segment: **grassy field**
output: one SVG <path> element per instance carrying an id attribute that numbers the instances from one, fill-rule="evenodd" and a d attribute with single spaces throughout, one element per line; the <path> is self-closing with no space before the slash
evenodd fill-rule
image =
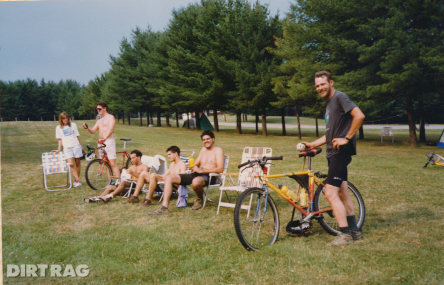
<path id="1" fill-rule="evenodd" d="M 290 219 L 291 209 L 283 200 L 276 198 L 281 220 L 280 236 L 277 243 L 258 252 L 248 252 L 242 247 L 235 234 L 233 223 L 233 209 L 224 208 L 216 215 L 217 204 L 211 203 L 200 212 L 175 207 L 176 199 L 171 200 L 171 215 L 166 217 L 151 217 L 146 214 L 158 206 L 137 210 L 137 205 L 124 205 L 119 198 L 108 203 L 85 204 L 82 198 L 99 194 L 84 183 L 82 187 L 60 192 L 47 192 L 43 187 L 41 163 L 41 153 L 55 149 L 57 144 L 54 134 L 55 122 L 5 122 L 1 125 L 1 163 L 3 254 L 3 277 L 6 284 L 276 284 L 444 284 L 444 219 L 443 179 L 444 168 L 433 166 L 423 169 L 426 151 L 435 151 L 444 155 L 444 150 L 427 146 L 408 148 L 408 130 L 395 130 L 395 143 L 380 143 L 380 130 L 366 130 L 366 140 L 358 142 L 358 155 L 354 157 L 349 169 L 350 180 L 358 187 L 366 203 L 367 216 L 363 231 L 364 241 L 345 247 L 329 248 L 324 245 L 334 239 L 317 224 L 309 237 L 297 238 L 286 235 L 284 227 Z M 276 173 L 300 170 L 303 161 L 297 158 L 295 146 L 300 140 L 294 136 L 280 136 L 280 130 L 271 130 L 268 137 L 254 135 L 254 130 L 246 130 L 244 135 L 236 135 L 234 128 L 226 128 L 216 134 L 216 142 L 230 157 L 229 172 L 236 172 L 244 146 L 268 146 L 273 148 L 273 154 L 285 156 L 270 172 Z M 180 128 L 150 128 L 118 123 L 115 130 L 116 138 L 132 137 L 132 141 L 127 144 L 128 150 L 137 149 L 148 155 L 165 154 L 166 147 L 173 145 L 198 152 L 202 146 L 199 132 Z M 6 278 L 6 264 L 31 264 L 88 265 L 90 269 L 89 277 L 41 278 Z M 314 158 L 313 168 L 325 172 L 327 168 L 325 155 Z M 80 129 L 82 145 L 95 143 L 98 137 Z M 427 131 L 427 140 L 436 141 L 442 131 Z M 303 130 L 303 140 L 315 140 L 314 130 Z M 275 182 L 293 187 L 291 181 L 284 180 Z M 188 205 L 192 206 L 195 196 L 191 191 Z M 218 198 L 218 190 L 210 193 L 213 200 Z M 120 150 L 123 145 L 119 140 L 117 146 Z M 87 164 L 83 161 L 82 172 Z"/>

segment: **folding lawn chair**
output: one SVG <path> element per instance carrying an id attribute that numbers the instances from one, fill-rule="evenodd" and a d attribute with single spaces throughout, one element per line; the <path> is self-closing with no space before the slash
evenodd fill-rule
<path id="1" fill-rule="evenodd" d="M 388 137 L 392 137 L 392 144 L 394 141 L 394 135 L 392 127 L 383 127 L 381 130 L 381 143 L 383 143 L 383 137 L 388 136 Z"/>
<path id="2" fill-rule="evenodd" d="M 230 202 L 227 191 L 230 191 L 240 193 L 251 187 L 262 187 L 262 184 L 260 180 L 257 176 L 263 175 L 263 172 L 260 166 L 256 165 L 253 167 L 247 167 L 247 165 L 239 169 L 239 173 L 222 173 L 221 176 L 228 176 L 230 181 L 231 181 L 231 185 L 227 185 L 227 180 L 226 178 L 222 180 L 222 186 L 219 188 L 220 192 L 220 196 L 218 206 L 217 214 L 219 213 L 220 207 L 225 207 L 234 208 L 236 204 Z M 247 162 L 248 160 L 252 160 L 262 158 L 265 156 L 272 156 L 272 149 L 267 147 L 245 147 L 243 151 L 241 163 Z M 229 202 L 222 202 L 222 198 L 224 191 Z M 238 179 L 236 183 L 234 181 L 232 176 L 238 175 Z M 266 167 L 266 174 L 269 174 L 270 167 Z M 249 210 L 249 207 L 243 205 L 241 209 L 245 209 Z"/>
<path id="3" fill-rule="evenodd" d="M 211 202 L 216 202 L 211 200 L 208 197 L 209 190 L 210 188 L 219 187 L 223 184 L 225 179 L 225 175 L 223 175 L 216 173 L 210 173 L 209 178 L 209 183 L 207 187 L 206 188 L 203 206 L 202 205 L 202 209 L 204 208 L 207 200 Z M 227 171 L 228 166 L 229 162 L 229 156 L 225 154 L 224 161 L 224 166 L 223 173 L 226 173 Z"/>
<path id="4" fill-rule="evenodd" d="M 71 174 L 70 167 L 66 160 L 65 156 L 63 152 L 47 152 L 42 154 L 42 160 L 43 174 L 44 186 L 47 191 L 51 191 L 66 190 L 70 189 L 72 187 Z M 48 186 L 47 175 L 54 175 L 57 174 L 62 174 L 56 177 L 66 174 L 67 178 L 67 181 L 65 185 L 55 186 Z M 66 187 L 69 185 L 68 189 Z"/>

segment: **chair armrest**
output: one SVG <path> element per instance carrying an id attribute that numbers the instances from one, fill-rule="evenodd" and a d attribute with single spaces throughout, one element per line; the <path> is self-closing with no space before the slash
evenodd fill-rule
<path id="1" fill-rule="evenodd" d="M 220 175 L 229 175 L 227 176 L 234 175 L 239 175 L 239 173 L 220 173 Z"/>
<path id="2" fill-rule="evenodd" d="M 116 179 L 120 179 L 120 177 L 114 176 L 110 176 L 110 178 Z"/>

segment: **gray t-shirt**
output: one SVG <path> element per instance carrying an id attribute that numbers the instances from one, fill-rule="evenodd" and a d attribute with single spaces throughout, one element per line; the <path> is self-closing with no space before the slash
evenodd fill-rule
<path id="1" fill-rule="evenodd" d="M 349 130 L 353 119 L 349 112 L 358 105 L 354 104 L 345 93 L 336 90 L 334 94 L 327 104 L 325 116 L 326 124 L 326 130 L 327 158 L 339 153 L 342 153 L 350 155 L 356 155 L 356 136 L 353 137 L 347 145 L 341 146 L 340 150 L 334 150 L 332 146 L 332 140 L 335 138 L 344 138 Z"/>

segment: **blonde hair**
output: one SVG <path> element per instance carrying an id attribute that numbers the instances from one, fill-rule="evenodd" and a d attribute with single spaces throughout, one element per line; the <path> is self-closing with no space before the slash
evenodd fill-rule
<path id="1" fill-rule="evenodd" d="M 71 123 L 70 118 L 66 112 L 62 112 L 59 116 L 59 121 L 60 127 L 62 130 L 64 125 L 62 120 L 66 117 L 67 119 L 68 117 L 68 123 L 66 124 L 70 127 L 71 127 Z"/>

